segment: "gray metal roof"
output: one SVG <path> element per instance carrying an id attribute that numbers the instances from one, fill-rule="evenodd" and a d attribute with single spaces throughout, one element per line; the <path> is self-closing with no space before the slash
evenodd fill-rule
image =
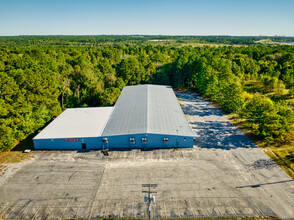
<path id="1" fill-rule="evenodd" d="M 195 136 L 189 126 L 187 121 L 176 97 L 171 87 L 170 86 L 148 85 L 139 85 L 137 86 L 130 86 L 124 87 L 120 96 L 108 121 L 102 134 L 102 136 L 122 135 L 125 134 L 152 133 L 189 136 Z"/>
<path id="2" fill-rule="evenodd" d="M 34 139 L 42 139 L 65 138 L 90 137 L 96 137 L 100 136 L 103 130 L 114 107 L 93 107 L 91 108 L 68 108 L 39 133 Z"/>

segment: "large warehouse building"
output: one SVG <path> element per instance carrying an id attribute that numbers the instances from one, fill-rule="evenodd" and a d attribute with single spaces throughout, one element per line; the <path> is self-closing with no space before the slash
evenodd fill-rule
<path id="1" fill-rule="evenodd" d="M 128 86 L 124 88 L 114 107 L 83 108 L 67 109 L 36 136 L 33 140 L 36 149 L 69 149 L 73 150 L 80 149 L 131 149 L 166 148 L 180 147 L 188 148 L 193 146 L 195 136 L 189 126 L 172 88 L 168 86 L 148 85 L 139 85 L 135 86 Z"/>

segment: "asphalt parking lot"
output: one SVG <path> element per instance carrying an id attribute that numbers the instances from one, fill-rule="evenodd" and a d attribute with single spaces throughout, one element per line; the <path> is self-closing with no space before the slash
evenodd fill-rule
<path id="1" fill-rule="evenodd" d="M 294 218 L 294 181 L 288 176 L 245 136 L 242 132 L 237 129 L 215 108 L 193 93 L 177 93 L 189 123 L 198 137 L 198 144 L 192 149 L 140 151 L 140 150 L 110 152 L 110 157 L 105 157 L 98 151 L 83 152 L 69 151 L 32 151 L 34 158 L 30 163 L 26 163 L 6 181 L 0 187 L 0 219 L 93 219 L 103 217 L 130 218 L 146 218 L 147 208 L 142 192 L 142 184 L 158 184 L 156 196 L 156 201 L 152 206 L 152 218 L 216 217 L 223 216 L 229 217 L 236 216 L 248 217 L 277 216 L 284 218 Z"/>

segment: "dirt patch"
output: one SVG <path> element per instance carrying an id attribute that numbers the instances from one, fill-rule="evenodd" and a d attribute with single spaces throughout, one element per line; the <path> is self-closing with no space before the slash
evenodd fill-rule
<path id="1" fill-rule="evenodd" d="M 0 186 L 4 183 L 19 170 L 25 165 L 30 163 L 35 160 L 31 153 L 13 152 L 5 152 L 0 154 Z"/>
<path id="2" fill-rule="evenodd" d="M 276 163 L 274 163 L 271 159 L 265 160 L 267 159 L 261 159 L 256 161 L 251 165 L 256 169 L 269 169 L 277 166 Z"/>

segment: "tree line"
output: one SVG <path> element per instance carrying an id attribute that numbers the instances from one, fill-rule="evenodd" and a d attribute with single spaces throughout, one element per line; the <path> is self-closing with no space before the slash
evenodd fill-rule
<path id="1" fill-rule="evenodd" d="M 121 89 L 127 85 L 134 85 L 148 83 L 171 85 L 175 88 L 195 91 L 221 105 L 224 111 L 236 114 L 250 123 L 252 130 L 261 137 L 270 140 L 278 138 L 282 140 L 293 129 L 294 117 L 293 109 L 294 81 L 294 48 L 289 46 L 208 47 L 183 47 L 140 45 L 108 45 L 89 47 L 79 45 L 70 47 L 66 46 L 57 47 L 48 45 L 36 46 L 19 45 L 16 41 L 13 45 L 0 45 L 0 151 L 10 150 L 16 142 L 23 139 L 43 126 L 53 117 L 61 113 L 63 109 L 71 107 L 104 106 L 113 105 L 120 94 Z"/>
<path id="2" fill-rule="evenodd" d="M 176 36 L 154 35 L 88 35 L 82 36 L 58 35 L 38 36 L 34 36 L 26 35 L 24 36 L 0 36 L 0 45 L 6 45 L 29 46 L 40 46 L 49 45 L 57 47 L 68 46 L 86 46 L 117 45 L 148 45 L 152 41 L 166 41 L 172 44 L 176 42 L 177 43 L 196 43 L 211 44 L 242 45 L 253 45 L 258 44 L 259 41 L 264 40 L 281 43 L 294 43 L 294 37 L 272 36 L 250 36 L 252 37 L 244 36 Z"/>
<path id="3" fill-rule="evenodd" d="M 148 83 L 159 66 L 172 61 L 177 56 L 177 52 L 171 48 L 146 46 L 143 47 L 135 46 L 130 47 L 126 46 L 106 46 L 93 48 L 83 47 L 60 47 L 56 48 L 50 47 L 39 47 L 1 46 L 0 51 L 0 140 L 1 151 L 7 150 L 14 146 L 17 140 L 21 140 L 39 129 L 54 116 L 60 114 L 63 109 L 71 107 L 104 106 L 113 105 L 120 94 L 121 89 L 126 85 L 132 85 Z"/>
<path id="4" fill-rule="evenodd" d="M 246 120 L 255 134 L 270 141 L 279 139 L 280 141 L 284 140 L 288 132 L 293 131 L 294 119 L 293 103 L 294 75 L 294 48 L 290 46 L 256 46 L 252 47 L 227 47 L 211 48 L 207 47 L 187 48 L 177 57 L 175 61 L 165 66 L 155 74 L 154 82 L 170 84 L 174 87 L 196 91 L 203 96 L 208 98 L 213 101 L 219 103 L 224 111 L 230 113 L 235 113 L 238 117 Z"/>

